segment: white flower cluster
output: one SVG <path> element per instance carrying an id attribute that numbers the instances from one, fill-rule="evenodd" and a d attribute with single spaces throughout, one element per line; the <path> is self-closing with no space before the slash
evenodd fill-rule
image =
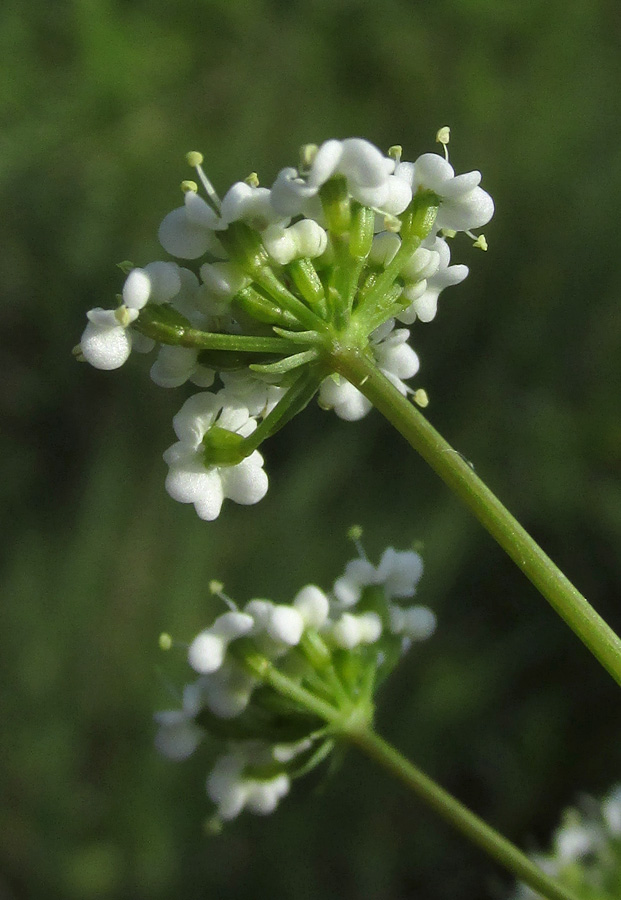
<path id="1" fill-rule="evenodd" d="M 318 640 L 338 672 L 350 653 L 359 654 L 372 669 L 383 664 L 390 647 L 396 660 L 413 642 L 429 638 L 436 628 L 435 615 L 426 607 L 399 603 L 414 595 L 423 569 L 421 557 L 413 551 L 400 552 L 388 547 L 376 567 L 363 557 L 351 561 L 328 594 L 312 583 L 302 588 L 290 604 L 276 604 L 266 599 L 251 599 L 242 610 L 232 609 L 217 617 L 211 626 L 197 635 L 189 646 L 187 659 L 199 678 L 184 688 L 182 709 L 157 712 L 156 747 L 170 759 L 183 760 L 195 750 L 204 735 L 200 716 L 216 717 L 219 722 L 237 722 L 236 738 L 229 740 L 226 754 L 219 758 L 206 783 L 209 796 L 218 806 L 218 816 L 225 820 L 235 817 L 244 807 L 256 813 L 270 813 L 288 791 L 291 777 L 300 763 L 307 763 L 326 736 L 318 736 L 315 729 L 297 736 L 295 740 L 269 740 L 254 731 L 240 737 L 246 722 L 257 723 L 257 708 L 265 722 L 265 707 L 261 706 L 265 688 L 259 676 L 250 671 L 244 662 L 246 653 L 258 654 L 286 672 L 300 684 L 313 689 L 318 677 L 307 643 Z"/>
<path id="2" fill-rule="evenodd" d="M 287 376 L 300 366 L 314 364 L 329 345 L 326 335 L 341 339 L 343 322 L 354 316 L 357 349 L 369 349 L 379 368 L 402 394 L 415 393 L 406 382 L 419 371 L 419 357 L 409 344 L 410 330 L 395 325 L 430 321 L 435 317 L 440 291 L 463 280 L 469 272 L 465 265 L 451 265 L 447 235 L 483 226 L 493 215 L 493 201 L 481 188 L 479 171 L 456 176 L 447 158 L 444 135 L 445 156 L 427 152 L 412 163 L 401 161 L 401 148 L 392 148 L 389 156 L 359 137 L 303 147 L 301 167 L 282 169 L 271 189 L 259 185 L 256 175 L 232 185 L 221 201 L 205 174 L 200 153 L 187 154 L 205 196 L 201 196 L 197 182 L 183 182 L 184 204 L 166 215 L 158 231 L 163 250 L 180 259 L 196 261 L 196 271 L 171 261 L 154 261 L 142 267 L 121 264 L 128 273 L 116 309 L 90 309 L 77 355 L 98 369 L 111 370 L 121 367 L 134 349 L 147 353 L 159 341 L 159 352 L 151 368 L 151 378 L 159 387 L 174 388 L 189 382 L 215 391 L 189 399 L 173 422 L 179 441 L 166 452 L 168 492 L 177 500 L 193 503 L 200 517 L 210 520 L 218 516 L 224 497 L 246 505 L 259 501 L 268 488 L 258 449 L 229 456 L 205 453 L 214 428 L 246 439 L 286 393 L 293 380 Z M 321 406 L 350 421 L 362 418 L 372 406 L 363 393 L 335 372 L 313 386 Z M 424 206 L 439 210 L 413 244 L 397 233 L 422 196 Z M 373 285 L 391 265 L 389 295 L 373 296 Z M 334 210 L 346 211 L 341 230 L 334 225 Z M 364 309 L 365 292 L 372 294 L 376 309 Z M 362 208 L 365 225 L 355 232 L 354 220 Z M 351 296 L 343 297 L 335 285 L 351 284 Z M 272 423 L 261 432 L 262 439 L 272 433 Z M 306 395 L 299 401 L 299 410 L 310 398 Z M 275 337 L 274 326 L 280 326 L 281 337 Z"/>
<path id="3" fill-rule="evenodd" d="M 534 861 L 548 874 L 556 878 L 560 884 L 570 887 L 576 896 L 596 897 L 600 900 L 617 900 L 621 883 L 621 784 L 611 789 L 600 803 L 590 798 L 585 798 L 584 811 L 572 808 L 565 811 L 561 826 L 554 832 L 551 852 L 534 856 Z M 513 895 L 513 900 L 533 900 L 539 896 L 525 884 L 519 884 Z"/>

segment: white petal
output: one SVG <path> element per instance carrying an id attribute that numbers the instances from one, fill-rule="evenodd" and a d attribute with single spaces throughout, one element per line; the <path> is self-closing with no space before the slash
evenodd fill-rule
<path id="1" fill-rule="evenodd" d="M 212 633 L 210 628 L 199 634 L 192 642 L 188 651 L 188 662 L 196 672 L 203 674 L 212 673 L 219 669 L 223 662 L 226 650 L 226 642 L 220 635 Z"/>
<path id="2" fill-rule="evenodd" d="M 360 138 L 350 138 L 342 141 L 342 153 L 337 170 L 359 185 L 371 187 L 378 186 L 385 182 L 394 165 L 390 160 L 386 163 L 386 158 L 380 150 L 368 141 Z"/>
<path id="3" fill-rule="evenodd" d="M 435 191 L 441 196 L 443 195 L 442 189 L 445 182 L 454 177 L 454 171 L 451 165 L 446 161 L 444 157 L 433 153 L 428 153 L 420 156 L 414 163 L 414 173 L 413 186 L 414 190 L 421 187 Z"/>
<path id="4" fill-rule="evenodd" d="M 81 351 L 86 361 L 96 368 L 103 370 L 113 370 L 122 366 L 128 358 L 131 352 L 132 343 L 130 334 L 126 329 L 119 325 L 108 327 L 101 327 L 89 321 L 84 331 L 80 343 Z"/>
<path id="5" fill-rule="evenodd" d="M 218 517 L 224 498 L 221 479 L 219 475 L 219 470 L 212 469 L 207 471 L 206 478 L 201 484 L 201 489 L 199 494 L 194 501 L 195 510 L 200 518 L 208 521 L 212 521 Z"/>
<path id="6" fill-rule="evenodd" d="M 179 272 L 179 266 L 175 263 L 159 261 L 155 261 L 147 265 L 144 270 L 147 274 L 151 283 L 151 289 L 150 302 L 163 303 L 169 301 L 178 293 L 181 288 L 181 278 Z"/>
<path id="7" fill-rule="evenodd" d="M 416 587 L 423 573 L 423 562 L 421 556 L 413 551 L 396 551 L 391 546 L 383 552 L 377 571 L 377 582 L 384 584 L 387 597 L 410 597 L 414 595 Z"/>
<path id="8" fill-rule="evenodd" d="M 337 168 L 343 154 L 343 142 L 332 139 L 323 143 L 319 148 L 311 166 L 307 181 L 309 186 L 315 188 L 319 188 L 333 175 Z"/>
<path id="9" fill-rule="evenodd" d="M 198 445 L 215 420 L 222 407 L 222 402 L 217 395 L 210 392 L 202 392 L 189 397 L 173 419 L 173 427 L 180 440 L 193 441 Z"/>
<path id="10" fill-rule="evenodd" d="M 144 307 L 150 298 L 152 290 L 152 282 L 149 274 L 144 268 L 134 268 L 129 274 L 126 279 L 122 290 L 123 302 L 127 307 L 138 310 Z"/>
<path id="11" fill-rule="evenodd" d="M 169 213 L 164 219 L 159 227 L 158 238 L 163 248 L 171 255 L 187 259 L 195 259 L 203 255 L 212 245 L 213 237 L 207 229 L 190 221 L 185 207 L 180 207 Z"/>
<path id="12" fill-rule="evenodd" d="M 210 631 L 228 642 L 245 635 L 251 630 L 254 625 L 254 620 L 251 615 L 243 612 L 235 611 L 230 611 L 221 615 L 216 619 L 211 627 Z"/>
<path id="13" fill-rule="evenodd" d="M 360 643 L 361 639 L 361 630 L 359 618 L 349 613 L 344 613 L 334 625 L 331 631 L 332 638 L 337 645 L 344 649 L 352 649 Z"/>
<path id="14" fill-rule="evenodd" d="M 291 646 L 296 646 L 299 642 L 302 636 L 304 629 L 304 620 L 300 612 L 291 606 L 285 605 L 277 605 L 272 610 L 267 625 L 267 632 L 273 639 Z"/>
<path id="15" fill-rule="evenodd" d="M 308 627 L 319 629 L 324 625 L 328 617 L 329 609 L 329 602 L 327 597 L 323 591 L 315 585 L 309 584 L 301 589 L 296 595 L 293 601 L 293 605 L 302 617 Z"/>
<path id="16" fill-rule="evenodd" d="M 188 222 L 203 229 L 214 230 L 221 227 L 219 219 L 216 213 L 202 197 L 192 190 L 185 193 L 184 203 Z"/>
<path id="17" fill-rule="evenodd" d="M 268 491 L 268 477 L 262 467 L 263 460 L 258 451 L 254 451 L 251 455 L 235 466 L 219 469 L 221 477 L 224 495 L 235 502 L 244 505 L 251 505 L 260 501 Z"/>
<path id="18" fill-rule="evenodd" d="M 163 345 L 160 349 L 158 356 L 151 369 L 150 374 L 153 381 L 159 386 L 167 388 L 173 388 L 184 384 L 195 369 L 197 362 L 198 351 L 190 348 Z"/>

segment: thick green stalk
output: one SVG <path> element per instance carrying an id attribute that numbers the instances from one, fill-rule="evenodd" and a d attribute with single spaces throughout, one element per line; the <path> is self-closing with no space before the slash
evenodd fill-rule
<path id="1" fill-rule="evenodd" d="M 514 845 L 411 763 L 393 747 L 376 734 L 368 723 L 373 713 L 370 702 L 359 707 L 352 702 L 344 707 L 333 706 L 290 679 L 264 658 L 246 661 L 252 672 L 274 688 L 279 694 L 299 704 L 326 721 L 336 736 L 356 746 L 381 766 L 399 779 L 442 817 L 509 871 L 548 900 L 579 900 L 575 896 L 546 874 Z"/>
<path id="2" fill-rule="evenodd" d="M 621 640 L 481 480 L 468 463 L 439 434 L 409 400 L 404 397 L 378 369 L 375 363 L 362 352 L 349 349 L 337 349 L 333 356 L 333 363 L 336 370 L 359 389 L 421 455 L 468 507 L 616 681 L 621 685 Z"/>
<path id="3" fill-rule="evenodd" d="M 577 900 L 576 896 L 550 877 L 515 846 L 416 767 L 369 727 L 345 734 L 349 740 L 372 759 L 403 782 L 443 818 L 517 877 L 549 900 Z"/>

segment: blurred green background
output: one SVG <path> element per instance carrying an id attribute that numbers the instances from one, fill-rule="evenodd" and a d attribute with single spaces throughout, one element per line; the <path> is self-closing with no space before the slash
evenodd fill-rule
<path id="1" fill-rule="evenodd" d="M 406 159 L 433 149 L 437 127 L 452 127 L 451 160 L 459 171 L 480 168 L 497 205 L 486 255 L 456 240 L 453 260 L 472 266 L 468 281 L 444 295 L 434 325 L 413 327 L 431 418 L 616 628 L 621 628 L 621 462 L 618 198 L 621 194 L 621 6 L 613 0 L 422 0 L 304 0 L 59 0 L 4 4 L 0 13 L 1 362 L 2 553 L 0 759 L 0 897 L 4 900 L 126 900 L 263 898 L 479 900 L 504 896 L 507 877 L 365 760 L 352 753 L 336 778 L 300 784 L 272 818 L 245 816 L 218 838 L 206 836 L 205 758 L 170 764 L 153 751 L 152 710 L 172 705 L 165 683 L 184 679 L 183 653 L 162 655 L 156 641 L 163 628 L 186 641 L 209 620 L 208 579 L 218 577 L 239 600 L 262 594 L 284 602 L 309 579 L 328 587 L 352 552 L 344 533 L 352 522 L 362 523 L 369 554 L 423 540 L 427 570 L 418 596 L 440 613 L 438 635 L 406 659 L 382 697 L 379 730 L 453 792 L 524 848 L 543 846 L 560 810 L 581 791 L 601 793 L 619 778 L 621 724 L 618 689 L 458 502 L 376 414 L 353 425 L 311 408 L 264 448 L 272 485 L 266 500 L 251 510 L 228 505 L 219 521 L 209 525 L 166 496 L 161 452 L 173 441 L 170 419 L 190 390 L 162 391 L 148 380 L 148 361 L 138 356 L 119 372 L 103 373 L 76 364 L 70 355 L 91 306 L 109 306 L 123 279 L 113 264 L 128 257 L 140 265 L 160 256 L 155 235 L 161 217 L 178 203 L 186 150 L 200 149 L 219 190 L 256 169 L 266 185 L 307 141 L 361 134 L 383 147 L 403 143 Z"/>

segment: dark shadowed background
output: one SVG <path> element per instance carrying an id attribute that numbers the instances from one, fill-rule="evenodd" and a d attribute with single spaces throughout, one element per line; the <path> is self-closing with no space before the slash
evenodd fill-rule
<path id="1" fill-rule="evenodd" d="M 178 201 L 186 150 L 200 150 L 219 190 L 256 169 L 267 185 L 283 165 L 295 164 L 300 143 L 359 134 L 384 147 L 401 142 L 407 159 L 432 149 L 437 128 L 452 127 L 451 160 L 459 172 L 480 168 L 497 205 L 486 255 L 456 239 L 453 260 L 471 265 L 470 279 L 445 294 L 435 323 L 413 327 L 431 420 L 476 469 L 613 625 L 621 629 L 621 469 L 619 261 L 621 6 L 613 0 L 441 0 L 364 2 L 298 0 L 34 0 L 3 5 L 0 15 L 0 192 L 2 506 L 0 898 L 8 900 L 125 900 L 281 898 L 285 900 L 478 900 L 502 897 L 508 883 L 503 873 L 365 760 L 351 753 L 336 777 L 299 784 L 274 817 L 245 816 L 218 837 L 206 836 L 205 758 L 171 764 L 154 753 L 152 711 L 171 704 L 164 682 L 184 679 L 183 653 L 162 655 L 156 640 L 163 629 L 186 641 L 207 622 L 212 608 L 206 583 L 218 577 L 240 601 L 262 595 L 283 602 L 310 579 L 328 587 L 352 552 L 344 533 L 352 522 L 363 524 L 369 554 L 422 540 L 427 569 L 418 597 L 439 612 L 438 635 L 407 658 L 384 692 L 378 715 L 379 729 L 439 781 L 524 848 L 542 847 L 562 808 L 582 791 L 601 793 L 619 779 L 619 690 L 460 504 L 376 413 L 353 425 L 311 407 L 264 447 L 272 488 L 254 509 L 231 506 L 211 525 L 165 495 L 162 451 L 174 440 L 170 420 L 190 390 L 163 391 L 148 380 L 148 360 L 136 356 L 120 371 L 105 374 L 77 364 L 70 356 L 91 306 L 111 306 L 124 277 L 113 264 L 128 257 L 141 265 L 157 257 L 156 224 Z"/>

